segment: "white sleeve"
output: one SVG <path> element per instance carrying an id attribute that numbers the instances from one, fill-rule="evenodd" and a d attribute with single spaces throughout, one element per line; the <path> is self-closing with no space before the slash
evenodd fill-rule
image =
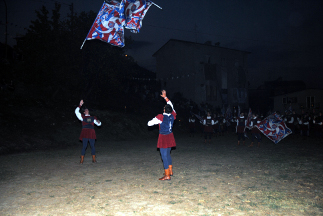
<path id="1" fill-rule="evenodd" d="M 94 118 L 94 122 L 97 126 L 101 126 L 101 121 L 99 124 L 98 121 L 95 119 Z"/>
<path id="2" fill-rule="evenodd" d="M 171 106 L 175 113 L 176 111 L 174 109 L 172 102 L 170 100 L 166 103 L 169 104 Z"/>
<path id="3" fill-rule="evenodd" d="M 152 126 L 157 124 L 161 124 L 163 122 L 161 121 L 155 117 L 147 123 L 148 126 Z"/>
<path id="4" fill-rule="evenodd" d="M 75 110 L 75 113 L 77 117 L 80 121 L 84 121 L 83 120 L 81 113 L 79 112 L 80 108 L 78 106 Z"/>

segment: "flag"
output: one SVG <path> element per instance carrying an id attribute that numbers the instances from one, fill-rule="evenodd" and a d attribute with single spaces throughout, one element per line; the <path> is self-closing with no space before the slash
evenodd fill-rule
<path id="1" fill-rule="evenodd" d="M 124 47 L 125 46 L 124 39 L 124 26 L 125 22 L 124 9 L 124 0 L 120 4 L 117 0 L 113 0 L 108 3 L 103 3 L 103 4 L 90 30 L 86 38 L 86 40 L 98 39 L 111 44 L 115 46 Z"/>
<path id="2" fill-rule="evenodd" d="M 200 116 L 190 111 L 190 113 L 194 115 L 203 123 L 204 119 Z"/>
<path id="3" fill-rule="evenodd" d="M 127 0 L 125 3 L 125 19 L 126 17 L 125 24 L 125 28 L 130 29 L 131 32 L 134 33 L 139 33 L 139 31 L 142 26 L 142 21 L 146 13 L 150 7 L 150 6 L 154 3 L 149 0 Z"/>
<path id="4" fill-rule="evenodd" d="M 280 141 L 287 136 L 293 132 L 287 127 L 285 123 L 277 114 L 278 113 L 273 113 L 264 119 L 259 123 L 256 126 L 264 135 L 276 144 Z"/>
<path id="5" fill-rule="evenodd" d="M 251 108 L 249 108 L 249 112 L 247 117 L 246 128 L 248 128 L 250 131 L 252 128 L 250 126 L 252 116 L 252 112 Z"/>

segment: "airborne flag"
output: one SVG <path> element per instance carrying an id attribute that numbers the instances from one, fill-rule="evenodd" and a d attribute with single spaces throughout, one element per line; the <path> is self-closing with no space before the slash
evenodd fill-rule
<path id="1" fill-rule="evenodd" d="M 139 33 L 139 31 L 142 26 L 142 21 L 148 10 L 152 4 L 155 4 L 149 0 L 127 0 L 125 3 L 125 15 L 126 19 L 125 24 L 125 28 L 130 29 L 131 32 L 134 33 Z"/>
<path id="2" fill-rule="evenodd" d="M 99 39 L 112 45 L 121 47 L 125 47 L 124 38 L 124 25 L 125 21 L 124 12 L 124 1 L 120 2 L 113 0 L 108 3 L 104 2 L 85 40 Z M 82 50 L 83 44 L 81 48 Z"/>
<path id="3" fill-rule="evenodd" d="M 146 13 L 152 4 L 161 9 L 163 9 L 157 5 L 149 0 L 121 0 L 121 3 L 115 0 L 111 0 L 107 2 L 109 3 L 104 2 L 92 26 L 81 47 L 81 50 L 86 40 L 98 39 L 111 44 L 112 45 L 120 47 L 125 47 L 124 36 L 124 28 L 130 29 L 131 32 L 135 33 L 139 33 L 139 31 L 142 26 L 142 21 Z"/>

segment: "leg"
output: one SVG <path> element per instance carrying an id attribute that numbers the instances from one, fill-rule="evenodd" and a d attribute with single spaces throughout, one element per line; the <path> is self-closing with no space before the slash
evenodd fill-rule
<path id="1" fill-rule="evenodd" d="M 168 163 L 172 161 L 169 161 L 170 155 L 170 148 L 160 148 L 160 151 L 163 162 L 164 167 L 165 171 L 165 173 L 164 177 L 163 177 L 158 180 L 171 180 L 170 175 L 169 169 L 169 165 L 170 165 L 172 164 Z"/>
<path id="2" fill-rule="evenodd" d="M 93 139 L 89 139 L 90 144 L 91 148 L 92 162 L 95 163 L 96 162 L 95 155 L 95 148 L 94 143 L 95 145 L 95 140 Z"/>
<path id="3" fill-rule="evenodd" d="M 170 176 L 173 176 L 173 172 L 172 167 L 173 169 L 172 163 L 172 159 L 170 154 L 171 150 L 171 148 L 167 148 L 167 154 L 168 160 L 167 158 L 168 162 L 169 166 L 168 164 L 169 172 Z"/>
<path id="4" fill-rule="evenodd" d="M 87 144 L 89 140 L 90 139 L 83 138 L 82 141 L 83 142 L 83 146 L 81 152 L 81 158 L 80 162 L 82 165 L 84 161 L 84 157 L 87 146 Z"/>
<path id="5" fill-rule="evenodd" d="M 252 147 L 254 142 L 254 137 L 255 139 L 256 134 L 252 133 L 251 136 L 251 144 L 247 147 Z"/>

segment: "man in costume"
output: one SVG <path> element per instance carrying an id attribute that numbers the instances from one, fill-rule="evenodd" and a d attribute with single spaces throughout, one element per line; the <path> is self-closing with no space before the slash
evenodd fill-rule
<path id="1" fill-rule="evenodd" d="M 251 147 L 252 147 L 254 142 L 254 138 L 256 138 L 258 142 L 258 147 L 260 147 L 261 138 L 261 134 L 260 130 L 255 126 L 262 121 L 261 120 L 261 119 L 257 117 L 259 116 L 253 113 L 252 119 L 250 123 L 251 131 L 251 145 L 248 146 Z"/>
<path id="2" fill-rule="evenodd" d="M 189 117 L 189 137 L 193 136 L 194 138 L 195 129 L 196 123 L 195 125 L 196 121 L 194 115 L 191 115 L 190 119 Z"/>
<path id="3" fill-rule="evenodd" d="M 323 128 L 323 123 L 322 112 L 320 111 L 318 116 L 315 116 L 313 121 L 315 133 L 316 137 L 321 138 L 322 138 Z"/>
<path id="4" fill-rule="evenodd" d="M 307 112 L 306 113 L 302 115 L 300 120 L 299 121 L 301 135 L 304 139 L 309 136 L 309 126 L 310 118 Z"/>
<path id="5" fill-rule="evenodd" d="M 214 125 L 217 124 L 217 121 L 215 124 L 215 122 L 212 117 L 210 112 L 207 112 L 207 116 L 204 120 L 203 122 L 204 128 L 205 140 L 205 144 L 207 141 L 207 137 L 209 137 L 209 143 L 211 143 L 211 139 L 214 129 Z"/>
<path id="6" fill-rule="evenodd" d="M 295 117 L 294 113 L 295 115 L 295 111 L 292 111 L 292 113 L 288 113 L 288 115 L 286 117 L 286 126 L 291 129 L 294 134 L 295 131 L 295 122 L 293 121 L 296 121 Z"/>
<path id="7" fill-rule="evenodd" d="M 240 116 L 238 117 L 236 121 L 237 123 L 236 130 L 238 137 L 238 145 L 240 145 L 240 140 L 242 137 L 243 143 L 244 146 L 245 144 L 245 135 L 244 137 L 246 122 L 247 121 L 244 116 L 244 113 L 240 113 Z"/>
<path id="8" fill-rule="evenodd" d="M 172 159 L 170 155 L 171 149 L 172 147 L 176 147 L 176 144 L 172 130 L 173 124 L 177 114 L 173 108 L 173 105 L 171 101 L 167 98 L 165 89 L 160 96 L 164 98 L 167 103 L 163 110 L 163 114 L 158 114 L 158 115 L 148 122 L 148 126 L 152 126 L 158 124 L 159 126 L 159 135 L 157 144 L 157 148 L 159 148 L 162 159 L 165 172 L 163 177 L 158 179 L 161 180 L 171 180 L 171 176 L 173 176 L 173 172 Z"/>
<path id="9" fill-rule="evenodd" d="M 90 116 L 89 111 L 86 107 L 84 110 L 84 114 L 80 114 L 80 109 L 84 103 L 81 99 L 79 106 L 75 109 L 75 113 L 77 117 L 81 122 L 82 120 L 82 129 L 81 134 L 79 138 L 83 143 L 83 147 L 81 153 L 81 158 L 80 163 L 83 164 L 84 160 L 85 152 L 89 141 L 91 147 L 92 161 L 94 163 L 96 163 L 95 148 L 94 146 L 96 138 L 96 134 L 94 128 L 94 124 L 98 125 L 96 126 L 101 126 L 101 122 L 98 120 L 96 116 Z"/>

